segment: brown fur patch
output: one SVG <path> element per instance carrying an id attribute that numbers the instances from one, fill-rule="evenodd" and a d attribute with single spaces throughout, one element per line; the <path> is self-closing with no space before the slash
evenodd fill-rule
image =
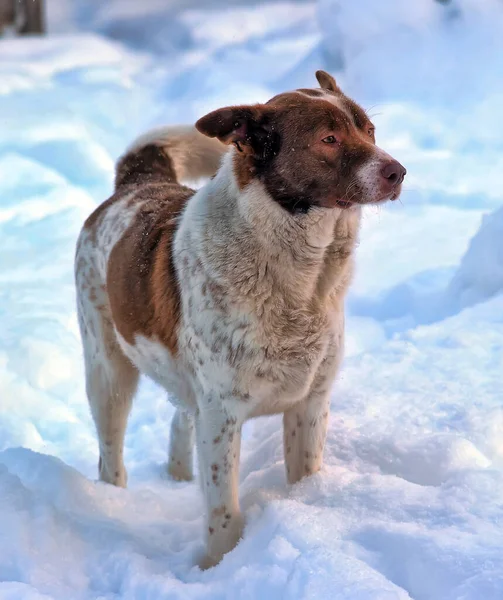
<path id="1" fill-rule="evenodd" d="M 253 156 L 242 153 L 236 153 L 233 158 L 234 166 L 234 171 L 238 187 L 242 190 L 252 181 L 255 175 L 256 171 L 254 164 Z"/>
<path id="2" fill-rule="evenodd" d="M 115 184 L 116 188 L 123 185 L 130 184 L 140 184 L 144 185 L 152 182 L 159 181 L 166 183 L 177 183 L 176 173 L 171 159 L 163 149 L 157 145 L 152 144 L 139 148 L 127 153 L 119 159 L 116 168 Z"/>
<path id="3" fill-rule="evenodd" d="M 129 228 L 113 248 L 109 260 L 107 272 L 107 286 L 111 310 L 115 326 L 120 334 L 128 343 L 133 344 L 135 335 L 140 334 L 148 338 L 157 338 L 175 356 L 177 352 L 178 336 L 178 327 L 180 316 L 180 292 L 172 254 L 172 246 L 178 223 L 178 219 L 187 201 L 194 194 L 193 190 L 174 184 L 143 185 L 135 196 L 135 201 L 143 203 Z"/>

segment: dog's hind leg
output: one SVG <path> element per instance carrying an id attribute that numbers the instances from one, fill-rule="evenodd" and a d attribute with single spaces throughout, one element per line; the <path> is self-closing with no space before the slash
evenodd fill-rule
<path id="1" fill-rule="evenodd" d="M 127 476 L 123 460 L 123 448 L 128 416 L 137 386 L 139 375 L 138 370 L 123 353 L 118 343 L 106 303 L 100 301 L 105 297 L 95 300 L 97 294 L 104 295 L 104 291 L 91 288 L 90 294 L 79 289 L 78 313 L 84 352 L 86 379 L 86 390 L 92 415 L 97 429 L 100 456 L 98 468 L 100 480 L 122 487 L 126 487 Z"/>
<path id="2" fill-rule="evenodd" d="M 171 423 L 169 455 L 168 460 L 168 473 L 174 479 L 182 481 L 189 481 L 193 479 L 193 459 L 194 437 L 194 420 L 192 415 L 178 408 Z"/>

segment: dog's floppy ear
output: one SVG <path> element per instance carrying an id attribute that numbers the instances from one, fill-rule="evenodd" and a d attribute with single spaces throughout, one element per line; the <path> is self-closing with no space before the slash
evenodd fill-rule
<path id="1" fill-rule="evenodd" d="M 334 78 L 328 73 L 322 70 L 318 70 L 315 75 L 318 82 L 321 88 L 324 89 L 335 92 L 339 92 L 341 91 L 338 86 Z"/>
<path id="2" fill-rule="evenodd" d="M 195 125 L 199 132 L 209 137 L 215 137 L 225 144 L 234 144 L 239 151 L 257 154 L 264 156 L 265 151 L 272 141 L 272 129 L 270 118 L 271 108 L 258 104 L 222 108 L 211 112 L 198 120 Z"/>

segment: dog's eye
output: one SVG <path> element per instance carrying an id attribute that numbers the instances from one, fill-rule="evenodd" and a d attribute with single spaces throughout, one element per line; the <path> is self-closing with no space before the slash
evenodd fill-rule
<path id="1" fill-rule="evenodd" d="M 323 142 L 329 144 L 333 144 L 337 142 L 337 140 L 334 135 L 330 135 L 325 138 L 322 139 Z"/>

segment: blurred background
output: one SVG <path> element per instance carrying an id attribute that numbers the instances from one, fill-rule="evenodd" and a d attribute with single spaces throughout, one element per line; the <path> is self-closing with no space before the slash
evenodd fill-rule
<path id="1" fill-rule="evenodd" d="M 174 486 L 168 492 L 183 514 L 166 513 L 167 492 L 156 483 L 163 465 L 171 409 L 155 386 L 145 382 L 128 431 L 125 454 L 133 490 L 128 497 L 86 486 L 96 475 L 97 446 L 84 392 L 80 343 L 74 307 L 73 260 L 76 237 L 85 217 L 112 192 L 114 162 L 131 140 L 146 128 L 167 123 L 191 123 L 211 109 L 230 104 L 265 101 L 278 92 L 317 85 L 313 73 L 321 67 L 333 73 L 342 89 L 368 111 L 376 125 L 377 142 L 408 168 L 402 202 L 365 210 L 356 273 L 347 306 L 347 358 L 334 397 L 324 485 L 301 488 L 293 510 L 265 515 L 257 508 L 251 544 L 234 559 L 246 563 L 249 549 L 266 557 L 246 597 L 299 598 L 281 593 L 316 574 L 317 598 L 330 598 L 339 564 L 346 565 L 348 598 L 501 599 L 503 560 L 496 524 L 501 514 L 503 452 L 502 365 L 503 333 L 503 0 L 0 0 L 0 530 L 19 537 L 25 522 L 13 507 L 13 498 L 43 512 L 35 498 L 43 497 L 56 512 L 55 538 L 95 546 L 60 516 L 71 514 L 78 497 L 119 511 L 126 525 L 106 543 L 107 558 L 91 548 L 87 567 L 71 562 L 66 588 L 47 575 L 59 555 L 55 547 L 43 557 L 21 544 L 0 544 L 0 573 L 60 598 L 109 597 L 119 584 L 105 576 L 92 580 L 98 595 L 85 596 L 85 576 L 104 561 L 112 571 L 144 573 L 145 582 L 129 580 L 126 597 L 165 597 L 145 556 L 163 558 L 127 516 L 130 509 L 145 518 L 143 504 L 167 526 L 162 530 L 176 559 L 175 578 L 189 571 L 191 557 L 179 548 L 200 543 L 198 491 Z M 245 434 L 243 480 L 268 491 L 251 499 L 261 508 L 265 499 L 282 497 L 281 436 L 277 419 Z M 215 598 L 236 598 L 243 580 L 233 571 L 224 594 L 216 579 Z M 358 525 L 346 535 L 353 547 L 334 550 L 334 543 L 356 510 Z M 449 538 L 437 533 L 448 512 L 461 525 Z M 368 518 L 380 532 L 362 536 L 356 531 Z M 116 541 L 133 544 L 136 553 L 117 556 Z M 43 541 L 47 520 L 27 520 Z M 140 521 L 154 540 L 159 522 Z M 280 530 L 299 554 L 273 536 Z M 334 508 L 329 515 L 313 512 L 313 505 Z M 294 546 L 299 532 L 313 544 Z M 309 552 L 320 547 L 325 567 Z M 447 496 L 439 499 L 435 488 L 444 484 Z M 158 591 L 134 595 L 144 585 Z M 413 523 L 407 531 L 400 530 L 402 520 Z M 341 486 L 348 492 L 336 507 Z M 181 533 L 179 519 L 192 523 Z M 377 486 L 383 506 L 373 501 Z M 461 537 L 470 529 L 473 543 Z M 84 525 L 94 531 L 92 517 Z M 423 516 L 427 505 L 434 516 Z"/>

